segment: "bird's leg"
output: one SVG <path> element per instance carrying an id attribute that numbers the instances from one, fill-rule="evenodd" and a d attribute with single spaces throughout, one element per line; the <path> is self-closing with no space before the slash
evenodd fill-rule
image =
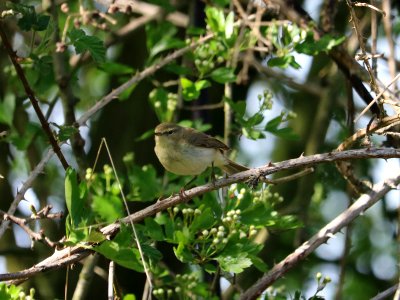
<path id="1" fill-rule="evenodd" d="M 216 176 L 215 178 L 214 166 L 214 162 L 212 162 L 211 167 L 211 173 L 210 175 L 212 184 L 214 185 L 212 186 L 215 186 Z"/>
<path id="2" fill-rule="evenodd" d="M 190 184 L 194 182 L 197 177 L 197 175 L 195 176 L 181 188 L 179 194 L 181 198 L 185 198 L 186 197 L 185 192 L 186 187 L 190 185 Z"/>

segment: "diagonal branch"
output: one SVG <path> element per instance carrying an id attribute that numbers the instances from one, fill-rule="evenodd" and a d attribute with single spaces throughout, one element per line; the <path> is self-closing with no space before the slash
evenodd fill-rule
<path id="1" fill-rule="evenodd" d="M 359 216 L 366 210 L 373 205 L 391 190 L 395 188 L 400 182 L 400 174 L 395 177 L 388 179 L 374 186 L 370 193 L 362 195 L 355 203 L 320 230 L 320 231 L 289 255 L 283 260 L 277 264 L 242 295 L 240 299 L 245 300 L 255 299 L 262 294 L 265 289 L 270 286 L 292 268 L 314 251 L 319 246 L 324 243 L 335 234 Z"/>
<path id="2" fill-rule="evenodd" d="M 375 148 L 367 149 L 350 150 L 339 152 L 332 152 L 308 156 L 284 161 L 252 169 L 204 185 L 190 189 L 184 193 L 185 197 L 179 195 L 173 196 L 149 206 L 116 222 L 101 229 L 102 233 L 111 239 L 118 233 L 121 223 L 138 223 L 144 219 L 168 208 L 187 201 L 197 196 L 200 196 L 208 192 L 239 182 L 252 181 L 256 181 L 268 175 L 285 170 L 290 170 L 305 167 L 309 167 L 318 164 L 343 160 L 369 158 L 400 158 L 400 149 Z M 34 276 L 39 273 L 51 270 L 65 266 L 80 260 L 89 255 L 92 251 L 83 247 L 76 246 L 72 247 L 68 247 L 57 252 L 50 257 L 36 265 L 26 270 L 15 273 L 0 274 L 0 281 L 8 281 L 13 280 L 22 281 Z M 377 201 L 362 207 L 365 209 Z M 386 193 L 390 188 L 385 186 Z M 369 195 L 375 195 L 375 190 Z M 352 218 L 357 217 L 353 213 Z M 379 195 L 383 195 L 381 190 Z"/>
<path id="3" fill-rule="evenodd" d="M 54 151 L 58 157 L 65 171 L 69 166 L 63 154 L 62 153 L 57 141 L 53 134 L 47 121 L 42 111 L 31 87 L 30 86 L 22 68 L 18 62 L 18 58 L 9 41 L 3 27 L 3 23 L 4 22 L 0 21 L 0 35 L 4 46 L 15 68 L 17 74 L 34 109 L 36 114 L 38 117 L 42 127 L 47 136 Z"/>

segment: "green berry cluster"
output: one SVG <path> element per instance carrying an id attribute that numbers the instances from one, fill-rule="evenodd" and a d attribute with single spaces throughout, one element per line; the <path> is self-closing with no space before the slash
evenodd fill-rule
<path id="1" fill-rule="evenodd" d="M 177 274 L 172 282 L 162 287 L 156 288 L 153 291 L 153 296 L 157 299 L 163 300 L 166 299 L 192 299 L 196 297 L 194 290 L 200 283 L 199 277 L 194 274 Z"/>
<path id="2" fill-rule="evenodd" d="M 224 44 L 220 41 L 216 40 L 213 40 L 209 42 L 201 45 L 195 49 L 194 56 L 194 62 L 196 67 L 202 76 L 208 73 L 214 69 L 216 65 L 222 64 L 226 60 L 227 54 L 227 49 Z"/>

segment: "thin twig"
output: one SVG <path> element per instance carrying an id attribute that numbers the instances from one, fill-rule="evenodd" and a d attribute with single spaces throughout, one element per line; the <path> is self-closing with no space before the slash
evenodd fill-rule
<path id="1" fill-rule="evenodd" d="M 18 62 L 18 58 L 9 41 L 3 27 L 3 23 L 4 22 L 0 21 L 0 35 L 4 46 L 15 68 L 17 74 L 20 80 L 40 122 L 43 129 L 47 136 L 54 151 L 58 157 L 61 163 L 65 170 L 70 166 L 62 153 L 57 141 L 42 111 L 31 87 L 30 86 L 22 68 Z"/>
<path id="2" fill-rule="evenodd" d="M 388 297 L 393 295 L 398 287 L 400 285 L 398 284 L 395 285 L 382 292 L 378 294 L 369 300 L 383 300 L 388 299 Z M 394 298 L 394 299 L 398 300 L 395 298 Z"/>
<path id="3" fill-rule="evenodd" d="M 39 163 L 30 174 L 27 180 L 26 180 L 18 191 L 9 208 L 7 212 L 8 215 L 13 215 L 15 212 L 19 203 L 23 198 L 24 200 L 24 196 L 27 191 L 32 185 L 37 176 L 42 173 L 46 164 L 50 159 L 54 153 L 53 149 L 51 147 L 46 154 Z M 0 239 L 8 227 L 9 223 L 9 221 L 3 221 L 0 226 Z"/>
<path id="4" fill-rule="evenodd" d="M 52 248 L 56 247 L 59 244 L 56 242 L 54 242 L 44 235 L 44 231 L 42 230 L 38 233 L 32 230 L 27 224 L 26 219 L 15 217 L 17 216 L 9 215 L 1 210 L 0 212 L 0 216 L 2 216 L 4 220 L 8 220 L 12 222 L 20 227 L 28 234 L 32 241 L 38 241 L 42 242 Z"/>
<path id="5" fill-rule="evenodd" d="M 390 86 L 400 78 L 400 73 L 392 79 L 389 83 L 372 101 L 368 104 L 354 121 L 355 122 L 357 122 L 361 117 L 363 115 L 367 112 L 370 108 L 384 93 Z"/>

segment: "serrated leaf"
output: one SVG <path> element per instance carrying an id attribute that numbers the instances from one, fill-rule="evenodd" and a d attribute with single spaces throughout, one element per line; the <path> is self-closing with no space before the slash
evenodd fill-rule
<path id="1" fill-rule="evenodd" d="M 63 142 L 69 139 L 73 135 L 79 131 L 75 126 L 71 126 L 64 125 L 60 126 L 59 125 L 59 130 L 57 134 L 57 137 L 59 141 Z"/>
<path id="2" fill-rule="evenodd" d="M 137 201 L 153 201 L 160 193 L 162 187 L 161 186 L 158 178 L 157 177 L 157 173 L 153 165 L 147 165 L 140 167 L 134 165 L 132 175 L 130 176 L 130 180 L 132 187 L 131 199 Z"/>
<path id="3" fill-rule="evenodd" d="M 7 7 L 19 13 L 23 16 L 18 20 L 18 25 L 22 30 L 27 31 L 33 30 L 37 31 L 41 31 L 45 30 L 48 26 L 50 20 L 50 16 L 42 14 L 37 14 L 35 10 L 34 6 L 17 3 L 8 2 Z"/>
<path id="4" fill-rule="evenodd" d="M 226 272 L 230 272 L 238 274 L 239 273 L 243 272 L 245 268 L 249 267 L 253 264 L 252 263 L 251 259 L 247 257 L 245 253 L 239 253 L 238 255 L 234 256 L 220 256 L 216 258 L 220 265 L 221 269 L 225 271 Z"/>
<path id="5" fill-rule="evenodd" d="M 106 50 L 102 41 L 98 37 L 86 35 L 86 33 L 81 29 L 77 29 L 73 28 L 68 34 L 72 44 L 74 45 L 75 49 L 78 54 L 87 51 L 89 52 L 96 63 L 105 63 Z"/>
<path id="6" fill-rule="evenodd" d="M 182 89 L 182 95 L 184 99 L 184 100 L 189 101 L 197 99 L 200 95 L 200 91 L 196 89 L 195 83 L 188 79 L 184 77 L 181 77 L 180 80 L 181 85 Z"/>

